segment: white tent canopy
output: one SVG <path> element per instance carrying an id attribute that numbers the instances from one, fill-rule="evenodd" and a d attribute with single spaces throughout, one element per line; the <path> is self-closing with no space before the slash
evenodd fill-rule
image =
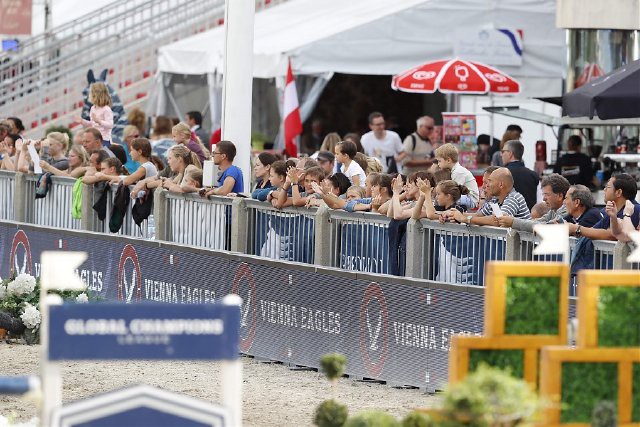
<path id="1" fill-rule="evenodd" d="M 487 29 L 508 28 L 522 31 L 524 44 L 521 66 L 498 66 L 504 71 L 526 83 L 528 79 L 539 79 L 541 84 L 533 84 L 541 88 L 548 87 L 549 79 L 560 82 L 564 74 L 565 37 L 564 31 L 555 27 L 555 1 L 505 0 L 400 0 L 393 2 L 386 0 L 290 0 L 282 4 L 257 13 L 255 19 L 254 78 L 267 78 L 285 75 L 287 58 L 291 57 L 295 74 L 314 74 L 330 72 L 372 75 L 391 75 L 426 61 L 454 56 L 455 35 L 464 29 Z M 224 57 L 224 26 L 211 30 L 163 47 L 159 50 L 159 72 L 192 75 L 222 73 Z M 535 96 L 546 95 L 536 90 Z"/>

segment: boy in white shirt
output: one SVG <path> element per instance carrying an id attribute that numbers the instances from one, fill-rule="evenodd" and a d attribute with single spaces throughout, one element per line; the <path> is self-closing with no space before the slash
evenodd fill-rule
<path id="1" fill-rule="evenodd" d="M 366 174 L 360 165 L 352 159 L 356 157 L 357 149 L 356 144 L 348 140 L 339 143 L 336 145 L 335 150 L 336 161 L 341 163 L 341 172 L 347 176 L 353 185 L 356 185 L 361 187 L 365 187 Z"/>
<path id="2" fill-rule="evenodd" d="M 479 190 L 476 179 L 471 172 L 458 163 L 458 150 L 455 145 L 448 143 L 441 146 L 435 150 L 435 158 L 438 164 L 441 169 L 447 169 L 451 170 L 451 179 L 460 185 L 467 187 L 469 191 L 469 195 L 463 195 L 460 199 L 459 204 L 465 206 L 469 209 L 474 209 L 478 206 L 479 198 Z"/>

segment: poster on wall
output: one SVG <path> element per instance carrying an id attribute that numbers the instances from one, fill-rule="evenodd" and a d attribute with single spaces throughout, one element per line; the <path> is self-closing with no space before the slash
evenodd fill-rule
<path id="1" fill-rule="evenodd" d="M 32 0 L 2 0 L 0 8 L 0 34 L 7 35 L 30 35 L 32 30 L 31 26 L 32 22 Z"/>
<path id="2" fill-rule="evenodd" d="M 475 114 L 446 113 L 442 113 L 443 119 L 443 138 L 445 143 L 452 143 L 458 146 L 459 154 L 459 163 L 467 169 L 473 169 L 477 168 L 477 142 L 476 137 L 477 125 L 477 119 Z"/>

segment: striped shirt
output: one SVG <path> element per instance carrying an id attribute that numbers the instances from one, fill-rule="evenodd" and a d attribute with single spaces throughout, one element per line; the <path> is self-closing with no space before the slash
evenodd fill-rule
<path id="1" fill-rule="evenodd" d="M 527 219 L 531 219 L 530 211 L 523 196 L 514 189 L 512 189 L 505 198 L 502 203 L 495 197 L 483 205 L 479 213 L 485 216 L 493 215 L 493 211 L 491 207 L 491 203 L 497 203 L 504 215 L 510 216 L 514 218 Z"/>

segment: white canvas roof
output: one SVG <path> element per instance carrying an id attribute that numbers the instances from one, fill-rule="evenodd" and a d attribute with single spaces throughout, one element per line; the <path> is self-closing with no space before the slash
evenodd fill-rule
<path id="1" fill-rule="evenodd" d="M 395 0 L 290 0 L 282 4 L 259 12 L 255 15 L 254 54 L 254 77 L 267 78 L 285 75 L 287 58 L 291 57 L 295 74 L 311 74 L 329 72 L 372 75 L 391 75 L 426 61 L 450 57 L 454 54 L 453 40 L 455 32 L 465 28 L 508 28 L 522 30 L 524 42 L 523 64 L 519 66 L 500 66 L 500 69 L 516 77 L 562 78 L 564 74 L 565 36 L 564 31 L 555 27 L 555 0 L 532 1 L 528 0 Z M 217 28 L 163 47 L 159 51 L 159 72 L 193 75 L 222 72 L 224 52 L 224 27 Z"/>

